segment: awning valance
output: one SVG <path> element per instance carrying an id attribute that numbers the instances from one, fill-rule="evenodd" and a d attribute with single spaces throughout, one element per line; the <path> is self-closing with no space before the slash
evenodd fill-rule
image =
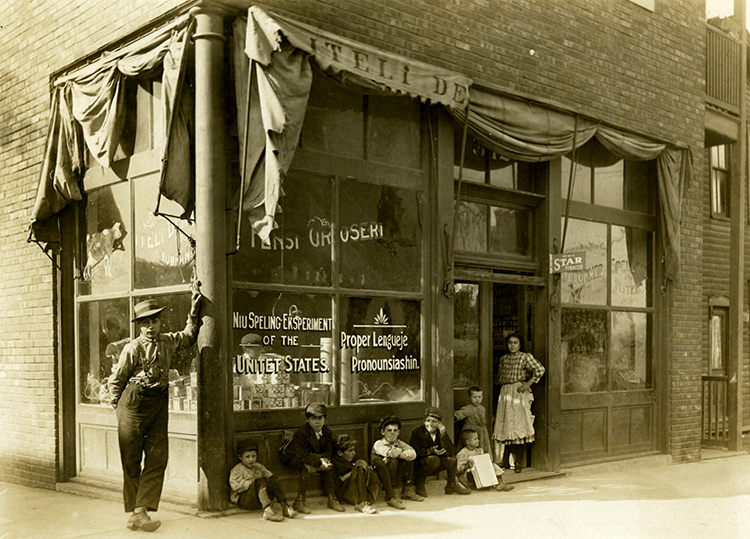
<path id="1" fill-rule="evenodd" d="M 106 54 L 89 65 L 54 80 L 51 103 L 50 124 L 37 194 L 31 221 L 30 239 L 50 247 L 60 242 L 57 214 L 70 202 L 82 199 L 80 182 L 86 170 L 85 155 L 87 148 L 100 165 L 110 167 L 119 143 L 126 117 L 124 82 L 127 77 L 135 77 L 162 70 L 162 104 L 167 132 L 156 139 L 163 147 L 167 133 L 171 133 L 168 168 L 166 148 L 162 148 L 162 164 L 161 193 L 181 204 L 187 216 L 193 211 L 194 191 L 186 186 L 194 168 L 190 163 L 187 122 L 191 115 L 190 106 L 178 94 L 180 77 L 184 72 L 184 54 L 192 29 L 188 17 L 181 17 L 149 35 L 121 49 Z"/>
<path id="2" fill-rule="evenodd" d="M 256 7 L 250 7 L 247 20 L 237 19 L 234 28 L 235 35 L 245 35 L 243 56 L 235 50 L 235 78 L 237 86 L 239 130 L 244 142 L 242 204 L 257 234 L 265 242 L 276 225 L 274 221 L 281 185 L 292 160 L 303 122 L 312 79 L 311 60 L 327 72 L 361 88 L 408 95 L 451 108 L 465 107 L 468 102 L 471 80 L 464 76 L 394 54 L 276 15 L 271 15 Z M 245 125 L 251 126 L 249 132 L 245 132 Z"/>
<path id="3" fill-rule="evenodd" d="M 489 88 L 476 85 L 472 87 L 468 123 L 469 133 L 488 149 L 508 158 L 526 162 L 542 162 L 570 154 L 594 138 L 616 159 L 639 160 L 658 160 L 658 186 L 660 201 L 660 218 L 663 229 L 662 253 L 665 275 L 669 280 L 676 280 L 679 274 L 680 228 L 683 190 L 692 179 L 692 160 L 689 149 L 656 141 L 607 126 L 593 120 L 536 103 L 509 97 Z M 462 125 L 466 120 L 465 109 L 453 108 L 451 112 Z"/>

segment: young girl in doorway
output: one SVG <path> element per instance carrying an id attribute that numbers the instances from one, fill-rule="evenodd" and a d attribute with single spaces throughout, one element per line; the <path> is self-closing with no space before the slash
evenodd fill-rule
<path id="1" fill-rule="evenodd" d="M 531 385 L 539 381 L 545 372 L 545 368 L 533 355 L 521 351 L 521 336 L 515 332 L 506 338 L 508 353 L 501 358 L 498 367 L 497 380 L 501 387 L 497 405 L 496 421 L 494 426 L 493 439 L 506 445 L 502 460 L 502 468 L 510 468 L 509 457 L 513 453 L 516 473 L 522 472 L 525 456 L 525 444 L 533 442 L 535 433 L 533 425 L 534 417 L 531 413 L 531 404 L 534 400 Z"/>

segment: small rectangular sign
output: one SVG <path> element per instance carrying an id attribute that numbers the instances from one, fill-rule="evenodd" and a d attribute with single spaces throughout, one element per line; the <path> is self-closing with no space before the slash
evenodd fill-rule
<path id="1" fill-rule="evenodd" d="M 586 252 L 584 251 L 577 252 L 556 254 L 550 254 L 550 274 L 583 270 L 586 268 Z"/>

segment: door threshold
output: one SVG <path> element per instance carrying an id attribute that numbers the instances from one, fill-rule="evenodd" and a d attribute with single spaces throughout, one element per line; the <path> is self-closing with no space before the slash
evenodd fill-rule
<path id="1" fill-rule="evenodd" d="M 505 483 L 510 484 L 558 477 L 562 477 L 566 475 L 566 472 L 562 471 L 555 471 L 551 472 L 547 471 L 537 470 L 533 468 L 525 468 L 519 473 L 517 473 L 513 470 L 506 470 L 502 476 Z"/>

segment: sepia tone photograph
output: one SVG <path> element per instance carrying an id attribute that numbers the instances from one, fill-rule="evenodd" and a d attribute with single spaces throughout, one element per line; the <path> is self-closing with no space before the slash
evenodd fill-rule
<path id="1" fill-rule="evenodd" d="M 750 16 L 744 0 L 0 0 L 0 539 L 160 537 L 495 538 L 750 538 L 750 249 L 748 134 Z"/>

